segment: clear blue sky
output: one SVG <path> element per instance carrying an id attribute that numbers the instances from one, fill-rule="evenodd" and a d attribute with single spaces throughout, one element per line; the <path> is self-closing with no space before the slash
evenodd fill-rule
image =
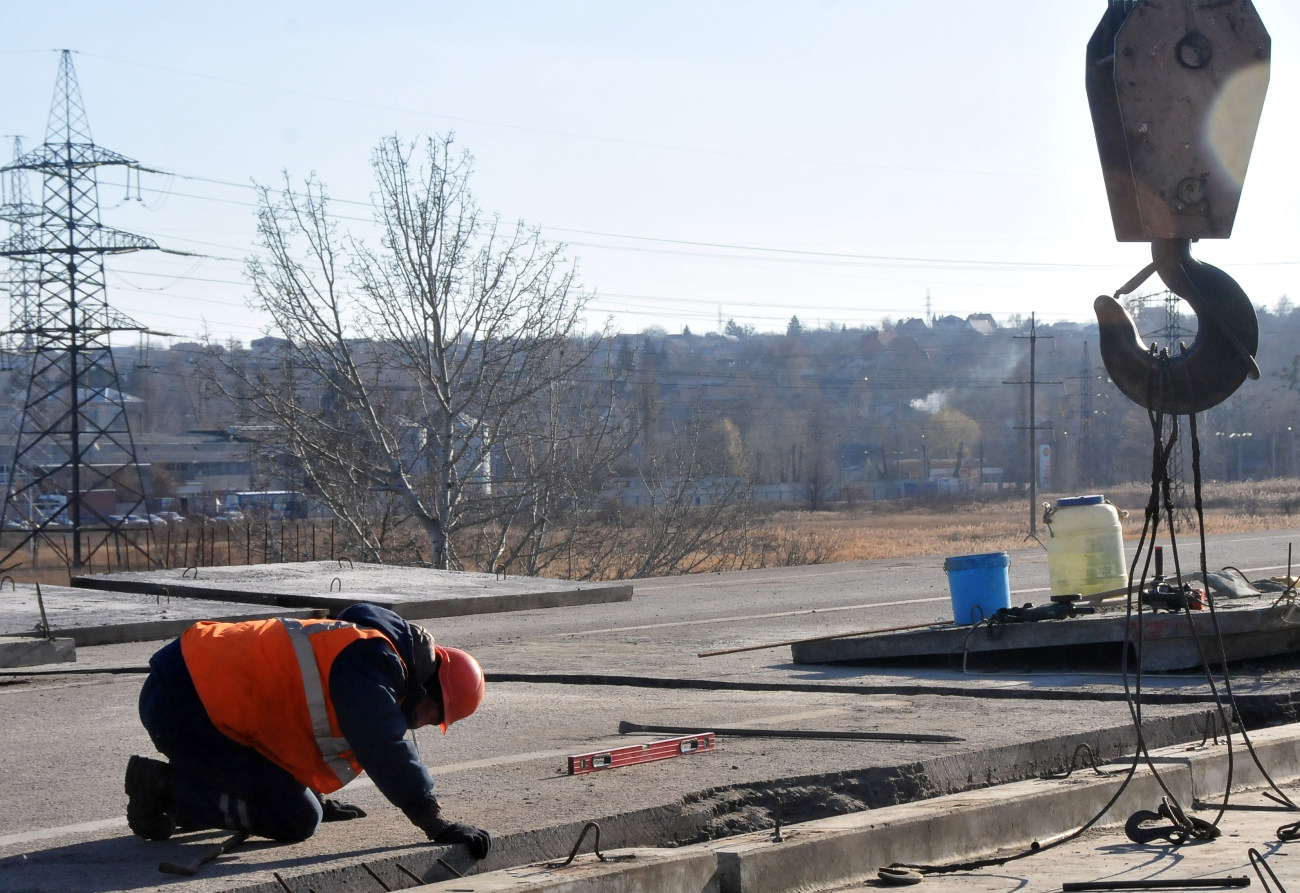
<path id="1" fill-rule="evenodd" d="M 247 184 L 317 173 L 340 202 L 365 202 L 370 191 L 368 153 L 386 133 L 408 137 L 449 130 L 478 158 L 473 187 L 484 208 L 540 226 L 548 239 L 568 243 L 593 300 L 592 326 L 611 316 L 616 329 L 716 330 L 719 316 L 764 330 L 782 330 L 793 313 L 805 324 L 869 324 L 923 314 L 929 292 L 933 313 L 1037 314 L 1043 321 L 1090 320 L 1093 297 L 1116 289 L 1148 261 L 1145 245 L 1114 242 L 1083 85 L 1085 45 L 1106 7 L 1105 0 L 1060 0 L 992 5 L 971 0 L 819 2 L 508 3 L 504 2 L 340 3 L 111 4 L 75 2 L 10 4 L 0 35 L 0 134 L 21 135 L 29 148 L 43 141 L 60 48 L 71 48 L 95 142 L 177 176 L 144 176 L 140 201 L 126 201 L 121 172 L 106 168 L 101 175 L 102 222 L 208 258 L 139 254 L 110 259 L 110 302 L 143 322 L 188 338 L 203 329 L 248 339 L 265 324 L 246 308 L 241 259 L 254 249 L 253 195 Z M 1199 243 L 1192 254 L 1231 272 L 1257 303 L 1272 306 L 1284 293 L 1300 303 L 1300 175 L 1300 5 L 1291 0 L 1256 0 L 1273 40 L 1272 80 L 1232 240 Z M 364 218 L 364 206 L 340 203 L 339 212 Z"/>

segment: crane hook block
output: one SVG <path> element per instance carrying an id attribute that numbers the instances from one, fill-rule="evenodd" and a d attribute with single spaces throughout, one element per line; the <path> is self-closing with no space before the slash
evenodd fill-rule
<path id="1" fill-rule="evenodd" d="M 1226 272 L 1190 257 L 1188 240 L 1155 240 L 1152 244 L 1153 264 L 1139 276 L 1144 279 L 1154 269 L 1170 290 L 1188 302 L 1196 313 L 1198 329 L 1192 346 L 1171 357 L 1145 346 L 1132 318 L 1115 297 L 1103 295 L 1093 303 L 1099 324 L 1099 348 L 1108 375 L 1122 393 L 1139 405 L 1161 413 L 1191 415 L 1215 406 L 1233 394 L 1247 378 L 1257 379 L 1261 376 L 1255 357 L 1258 346 L 1258 320 L 1248 296 Z M 1136 288 L 1141 280 L 1134 279 L 1124 289 Z"/>
<path id="2" fill-rule="evenodd" d="M 1116 236 L 1120 242 L 1230 237 L 1268 83 L 1271 40 L 1250 0 L 1112 0 L 1087 46 L 1086 88 Z"/>

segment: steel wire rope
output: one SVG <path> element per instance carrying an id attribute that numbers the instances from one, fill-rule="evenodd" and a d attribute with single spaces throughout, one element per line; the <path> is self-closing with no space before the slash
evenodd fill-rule
<path id="1" fill-rule="evenodd" d="M 1154 778 L 1170 802 L 1177 806 L 1178 801 L 1157 769 L 1150 755 L 1142 724 L 1142 691 L 1145 632 L 1141 594 L 1144 590 L 1154 557 L 1154 544 L 1159 528 L 1159 500 L 1160 482 L 1174 443 L 1173 436 L 1167 445 L 1162 441 L 1161 430 L 1153 419 L 1151 490 L 1144 513 L 1143 527 L 1129 572 L 1128 596 L 1126 604 L 1125 634 L 1121 655 L 1121 673 L 1126 701 L 1134 727 L 1136 740 L 1134 767 L 1144 759 Z M 1137 666 L 1131 685 L 1129 679 L 1130 646 L 1134 628 L 1133 617 L 1135 592 L 1137 596 L 1137 637 L 1136 648 Z M 1137 577 L 1139 564 L 1143 565 L 1141 575 Z M 1139 582 L 1135 590 L 1134 583 L 1136 576 Z M 1163 424 L 1161 414 L 1155 417 Z M 1179 815 L 1183 810 L 1178 806 Z"/>
<path id="2" fill-rule="evenodd" d="M 1240 716 L 1231 687 L 1231 675 L 1227 667 L 1226 649 L 1213 600 L 1208 597 L 1208 570 L 1206 553 L 1199 437 L 1194 415 L 1189 415 L 1189 433 L 1192 441 L 1194 494 L 1199 536 L 1201 573 L 1215 638 L 1219 646 L 1219 663 L 1222 668 L 1224 694 L 1220 695 L 1210 662 L 1206 659 L 1203 643 L 1190 612 L 1190 605 L 1184 600 L 1183 608 L 1214 703 L 1224 727 L 1228 761 L 1228 769 L 1223 801 L 1211 826 L 1217 827 L 1228 807 L 1235 766 L 1231 720 Z M 1175 565 L 1175 579 L 1181 590 L 1182 578 L 1173 526 L 1174 512 L 1167 462 L 1177 435 L 1176 428 L 1172 432 L 1168 449 L 1164 450 L 1160 481 L 1166 512 L 1169 519 L 1171 548 Z M 1294 809 L 1300 808 L 1281 790 L 1262 764 L 1243 724 L 1241 731 L 1242 739 L 1256 766 L 1284 804 Z M 1163 418 L 1159 413 L 1152 413 L 1153 430 L 1162 431 Z M 1140 696 L 1136 709 L 1140 717 Z M 1224 696 L 1231 711 L 1225 709 Z M 1145 588 L 1145 578 L 1138 592 Z M 1139 625 L 1139 638 L 1143 629 Z"/>
<path id="3" fill-rule="evenodd" d="M 942 874 L 998 866 L 1043 852 L 1075 839 L 1085 833 L 1109 811 L 1124 793 L 1135 776 L 1145 751 L 1145 744 L 1139 721 L 1135 718 L 1137 742 L 1133 756 L 1119 786 L 1109 800 L 1089 819 L 1078 828 L 1046 843 L 1032 842 L 1029 848 L 1010 855 L 936 865 L 923 865 L 911 863 L 893 863 L 890 867 L 912 869 L 927 874 Z M 1130 593 L 1127 608 L 1126 630 L 1121 659 L 1121 673 L 1124 682 L 1126 702 L 1129 708 L 1131 717 L 1135 717 L 1133 700 L 1128 681 L 1128 636 L 1131 630 L 1132 598 L 1132 581 L 1140 555 L 1140 549 L 1129 569 Z M 965 668 L 966 644 L 974 630 L 972 629 L 963 640 L 963 673 Z M 1150 515 L 1148 511 L 1144 525 L 1142 537 L 1146 537 L 1150 524 Z"/>
<path id="4" fill-rule="evenodd" d="M 908 868 L 927 874 L 943 874 L 960 871 L 970 871 L 988 867 L 998 866 L 1043 852 L 1073 840 L 1084 834 L 1110 810 L 1123 794 L 1134 777 L 1140 762 L 1141 753 L 1135 752 L 1123 779 L 1115 792 L 1096 814 L 1077 829 L 1043 843 L 1038 841 L 1033 841 L 1030 847 L 1020 852 L 1000 857 L 994 857 L 940 865 L 921 865 L 909 863 L 894 863 L 889 867 L 898 868 Z"/>
<path id="5" fill-rule="evenodd" d="M 1194 502 L 1198 510 L 1197 519 L 1201 578 L 1207 604 L 1219 649 L 1219 664 L 1224 675 L 1225 691 L 1229 696 L 1230 712 L 1226 711 L 1216 683 L 1211 663 L 1207 660 L 1199 631 L 1191 615 L 1190 602 L 1185 599 L 1182 605 L 1220 721 L 1224 729 L 1227 752 L 1227 771 L 1222 802 L 1212 824 L 1216 829 L 1230 804 L 1232 781 L 1235 771 L 1235 753 L 1233 744 L 1232 723 L 1239 715 L 1230 695 L 1230 686 L 1226 652 L 1213 601 L 1209 592 L 1204 520 L 1199 510 L 1202 504 L 1199 442 L 1194 412 L 1189 417 L 1189 435 L 1192 441 L 1194 492 Z M 1181 592 L 1183 584 L 1181 565 L 1175 539 L 1175 507 L 1173 503 L 1171 482 L 1166 465 L 1163 476 L 1163 487 L 1175 568 L 1175 580 Z M 1176 439 L 1176 416 L 1172 430 Z"/>
<path id="6" fill-rule="evenodd" d="M 1156 521 L 1148 554 L 1148 569 L 1158 526 L 1162 501 L 1168 523 L 1171 554 L 1174 567 L 1174 580 L 1179 592 L 1183 591 L 1183 581 L 1176 534 L 1175 515 L 1168 464 L 1178 439 L 1177 416 L 1170 416 L 1170 435 L 1168 443 L 1153 453 L 1156 464 L 1153 468 L 1151 501 L 1148 510 L 1154 509 Z M 1234 766 L 1234 757 L 1229 719 L 1225 712 L 1201 638 L 1191 614 L 1189 601 L 1184 598 L 1182 606 L 1198 654 L 1198 658 L 1224 726 L 1228 752 L 1228 770 L 1223 803 L 1210 827 L 1217 829 L 1229 802 Z M 1184 826 L 1190 836 L 1204 839 L 1204 835 L 1197 833 L 1191 822 L 1184 822 L 1186 815 L 1152 765 L 1152 770 L 1173 804 L 1175 824 Z M 1154 443 L 1161 444 L 1166 416 L 1163 412 L 1148 409 L 1148 417 L 1152 427 Z M 1200 530 L 1202 563 L 1204 563 L 1204 529 Z M 1145 588 L 1145 579 L 1138 590 L 1139 600 Z M 1140 696 L 1136 707 L 1140 716 L 1141 706 Z M 1168 376 L 1162 363 L 1161 376 Z"/>
<path id="7" fill-rule="evenodd" d="M 1224 643 L 1213 600 L 1208 598 L 1208 570 L 1205 543 L 1199 437 L 1194 414 L 1189 419 L 1189 431 L 1192 445 L 1194 493 L 1194 502 L 1200 534 L 1201 554 L 1201 571 L 1206 589 L 1212 623 L 1220 646 L 1221 665 L 1223 669 L 1224 692 L 1234 717 L 1240 717 L 1231 684 L 1231 675 L 1228 668 Z M 1278 785 L 1263 765 L 1243 722 L 1241 730 L 1242 739 L 1254 764 L 1283 803 L 1294 810 L 1300 808 Z M 1225 725 L 1225 734 L 1228 738 L 1230 759 L 1231 752 L 1230 726 Z"/>
<path id="8" fill-rule="evenodd" d="M 1215 638 L 1219 647 L 1219 661 L 1223 674 L 1223 696 L 1216 684 L 1212 667 L 1206 656 L 1200 634 L 1190 613 L 1190 604 L 1184 600 L 1183 608 L 1213 700 L 1224 728 L 1228 762 L 1228 769 L 1223 799 L 1215 819 L 1209 824 L 1216 829 L 1228 807 L 1235 766 L 1231 720 L 1241 717 L 1231 687 L 1231 675 L 1227 664 L 1226 649 L 1214 602 L 1208 595 L 1208 570 L 1203 509 L 1200 441 L 1194 413 L 1189 418 L 1189 434 L 1192 442 L 1194 491 L 1200 550 L 1200 569 Z M 1172 426 L 1168 445 L 1160 449 L 1164 418 L 1161 412 L 1149 412 L 1156 446 L 1153 455 L 1160 467 L 1153 469 L 1152 501 L 1148 505 L 1148 518 L 1130 574 L 1130 582 L 1146 538 L 1153 504 L 1156 518 L 1146 565 L 1139 588 L 1139 620 L 1142 612 L 1140 594 L 1146 587 L 1146 571 L 1150 566 L 1154 539 L 1159 523 L 1156 487 L 1158 486 L 1169 522 L 1171 547 L 1175 571 L 1175 580 L 1181 591 L 1183 582 L 1174 526 L 1174 511 L 1171 482 L 1168 473 L 1168 460 L 1177 437 L 1176 425 Z M 1284 804 L 1294 809 L 1300 808 L 1281 790 L 1262 764 L 1243 724 L 1241 730 L 1242 739 L 1256 766 Z M 1140 731 L 1141 701 L 1141 669 L 1139 665 L 1137 677 L 1137 698 L 1132 707 Z M 1163 790 L 1176 802 L 1152 765 L 1152 769 Z M 1139 623 L 1139 655 L 1142 649 L 1143 624 Z M 1132 589 L 1130 584 L 1129 612 L 1131 617 Z M 1279 838 L 1283 838 L 1284 825 L 1278 832 Z M 1128 661 L 1126 644 L 1124 659 Z M 1180 806 L 1177 814 L 1184 815 Z"/>
<path id="9" fill-rule="evenodd" d="M 1151 541 L 1146 547 L 1147 559 L 1137 591 L 1139 597 L 1138 654 L 1143 654 L 1144 630 L 1141 596 L 1146 587 L 1146 575 L 1150 569 L 1159 523 L 1161 496 L 1167 517 L 1176 585 L 1181 593 L 1183 584 L 1174 520 L 1175 513 L 1168 463 L 1178 436 L 1176 416 L 1171 416 L 1170 438 L 1166 445 L 1163 440 L 1164 413 L 1148 409 L 1153 435 L 1152 493 L 1147 506 L 1143 532 L 1130 572 L 1129 621 L 1131 626 L 1132 598 L 1132 579 L 1150 531 Z M 1184 599 L 1182 607 L 1215 705 L 1224 728 L 1228 757 L 1228 771 L 1223 802 L 1213 822 L 1206 824 L 1215 831 L 1229 804 L 1234 765 L 1234 755 L 1229 716 L 1226 711 L 1200 636 L 1190 612 L 1190 604 Z M 1194 489 L 1198 513 L 1202 581 L 1208 593 L 1208 578 L 1203 514 L 1199 512 L 1201 498 L 1200 453 L 1194 414 L 1189 423 L 1193 444 Z M 1147 759 L 1154 776 L 1172 804 L 1170 818 L 1191 837 L 1212 840 L 1189 819 L 1151 762 L 1148 752 Z M 1216 637 L 1220 647 L 1220 660 L 1233 717 L 1240 716 L 1231 697 L 1225 647 L 1213 604 L 1207 595 Z M 1136 678 L 1136 698 L 1129 701 L 1144 750 L 1146 741 L 1141 735 L 1141 690 L 1142 670 L 1140 657 Z M 1169 386 L 1167 365 L 1162 362 L 1158 368 L 1165 387 Z M 1267 779 L 1268 775 L 1255 756 L 1256 765 Z M 1124 660 L 1129 656 L 1126 641 Z M 1125 671 L 1126 695 L 1128 689 Z"/>
<path id="10" fill-rule="evenodd" d="M 927 874 L 941 874 L 997 866 L 1042 852 L 1078 838 L 1099 821 L 1118 801 L 1134 778 L 1138 767 L 1144 758 L 1161 788 L 1176 808 L 1172 815 L 1183 816 L 1184 812 L 1156 768 L 1148 750 L 1142 727 L 1140 706 L 1142 671 L 1141 654 L 1144 641 L 1140 593 L 1153 559 L 1154 538 L 1158 530 L 1160 481 L 1173 445 L 1173 438 L 1168 446 L 1164 445 L 1157 426 L 1153 440 L 1152 494 L 1148 501 L 1138 547 L 1129 568 L 1129 591 L 1126 606 L 1125 636 L 1121 653 L 1121 669 L 1125 698 L 1134 726 L 1136 745 L 1132 759 L 1119 786 L 1109 800 L 1088 820 L 1078 828 L 1044 844 L 1034 841 L 1028 849 L 1005 856 L 938 865 L 921 865 L 895 862 L 891 867 L 908 868 Z M 1149 537 L 1153 548 L 1146 548 L 1146 560 L 1139 583 L 1137 653 L 1139 657 L 1134 685 L 1130 685 L 1128 667 L 1133 623 L 1134 579 Z M 962 645 L 969 639 L 969 632 Z"/>

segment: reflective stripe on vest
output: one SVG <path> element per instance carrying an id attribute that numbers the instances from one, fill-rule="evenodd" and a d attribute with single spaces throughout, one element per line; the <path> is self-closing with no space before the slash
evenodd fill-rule
<path id="1" fill-rule="evenodd" d="M 350 762 L 341 755 L 351 748 L 345 738 L 333 736 L 321 680 L 310 639 L 311 635 L 350 626 L 345 622 L 315 623 L 308 627 L 293 619 L 282 619 L 281 623 L 287 631 L 301 671 L 303 686 L 316 743 L 325 762 L 338 778 L 341 785 L 349 783 L 357 774 Z"/>

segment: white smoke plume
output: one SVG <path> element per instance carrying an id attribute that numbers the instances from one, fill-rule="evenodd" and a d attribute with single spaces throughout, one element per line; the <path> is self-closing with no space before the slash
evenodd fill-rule
<path id="1" fill-rule="evenodd" d="M 946 406 L 948 397 L 946 392 L 940 391 L 929 393 L 924 399 L 912 400 L 909 405 L 912 409 L 932 415 L 936 414 Z"/>

